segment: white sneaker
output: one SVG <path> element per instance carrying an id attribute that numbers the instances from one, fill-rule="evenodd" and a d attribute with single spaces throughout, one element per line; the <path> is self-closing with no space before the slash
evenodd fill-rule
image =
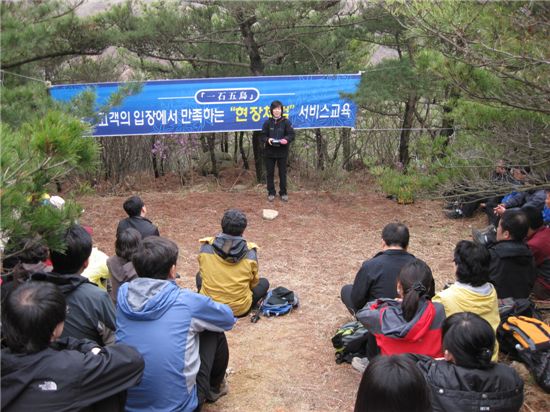
<path id="1" fill-rule="evenodd" d="M 352 362 L 351 364 L 353 368 L 361 373 L 363 373 L 366 369 L 369 364 L 369 359 L 366 357 L 362 358 L 358 357 L 353 357 Z"/>

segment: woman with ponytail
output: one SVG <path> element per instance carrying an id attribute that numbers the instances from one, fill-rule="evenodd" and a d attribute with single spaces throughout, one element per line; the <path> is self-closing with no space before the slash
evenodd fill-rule
<path id="1" fill-rule="evenodd" d="M 370 358 L 379 352 L 384 355 L 390 355 L 404 353 L 424 354 L 433 357 L 439 357 L 443 356 L 441 340 L 441 328 L 446 315 L 442 305 L 438 303 L 432 303 L 431 299 L 434 295 L 434 281 L 431 270 L 425 262 L 419 259 L 415 259 L 403 267 L 398 277 L 397 289 L 402 299 L 382 299 L 369 303 L 357 313 L 357 319 L 363 323 L 374 338 L 369 341 L 367 351 Z"/>
<path id="2" fill-rule="evenodd" d="M 511 412 L 520 410 L 523 402 L 523 381 L 514 369 L 507 365 L 492 362 L 495 340 L 494 330 L 489 323 L 478 315 L 470 312 L 461 312 L 453 315 L 446 319 L 443 325 L 443 338 L 444 360 L 437 360 L 424 356 L 414 355 L 417 365 L 425 377 L 431 389 L 432 406 L 434 411 L 455 411 L 464 410 Z"/>

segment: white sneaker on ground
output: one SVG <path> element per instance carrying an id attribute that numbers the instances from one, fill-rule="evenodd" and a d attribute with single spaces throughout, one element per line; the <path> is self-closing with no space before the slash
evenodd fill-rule
<path id="1" fill-rule="evenodd" d="M 288 195 L 282 195 L 281 198 L 282 201 L 287 202 L 288 202 L 289 198 L 288 199 Z"/>
<path id="2" fill-rule="evenodd" d="M 267 199 L 269 202 L 273 202 L 275 198 L 275 196 L 273 195 L 268 195 Z"/>
<path id="3" fill-rule="evenodd" d="M 353 357 L 352 362 L 351 364 L 354 369 L 362 373 L 365 371 L 369 363 L 369 359 L 365 357 L 363 358 L 357 357 Z"/>

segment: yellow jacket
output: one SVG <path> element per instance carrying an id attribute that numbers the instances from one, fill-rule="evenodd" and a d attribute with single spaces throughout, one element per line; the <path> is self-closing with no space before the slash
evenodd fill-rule
<path id="1" fill-rule="evenodd" d="M 488 321 L 495 331 L 495 334 L 500 321 L 497 296 L 496 290 L 492 284 L 487 283 L 479 287 L 474 287 L 470 285 L 457 282 L 448 288 L 436 294 L 431 302 L 438 302 L 444 305 L 446 317 L 448 317 L 455 313 L 462 312 L 471 312 L 476 314 Z M 495 349 L 493 354 L 492 361 L 498 362 L 498 350 L 499 348 L 498 341 L 495 341 Z"/>
<path id="2" fill-rule="evenodd" d="M 249 311 L 252 304 L 252 289 L 259 283 L 257 252 L 258 246 L 239 237 L 221 234 L 217 236 L 200 239 L 201 246 L 198 258 L 200 274 L 202 278 L 202 284 L 200 293 L 211 298 L 215 301 L 229 305 L 235 316 L 240 316 L 245 314 Z"/>

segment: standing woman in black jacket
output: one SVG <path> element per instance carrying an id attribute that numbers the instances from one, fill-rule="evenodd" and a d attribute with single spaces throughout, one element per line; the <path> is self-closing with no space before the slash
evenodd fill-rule
<path id="1" fill-rule="evenodd" d="M 274 201 L 276 194 L 274 179 L 275 164 L 278 164 L 280 187 L 279 195 L 284 202 L 288 201 L 286 174 L 288 152 L 288 148 L 295 136 L 295 132 L 289 119 L 283 116 L 284 109 L 283 105 L 280 101 L 276 100 L 271 103 L 270 108 L 271 117 L 265 121 L 262 128 L 261 141 L 265 146 L 265 158 L 267 178 L 268 201 Z"/>

